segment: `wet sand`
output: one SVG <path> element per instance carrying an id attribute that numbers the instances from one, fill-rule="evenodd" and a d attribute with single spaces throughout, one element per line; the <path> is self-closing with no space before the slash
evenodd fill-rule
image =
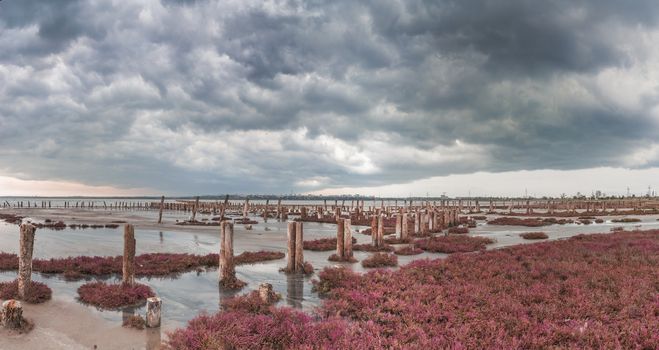
<path id="1" fill-rule="evenodd" d="M 65 302 L 55 299 L 41 305 L 24 305 L 24 314 L 35 324 L 35 328 L 28 334 L 18 335 L 1 329 L 0 348 L 5 350 L 42 349 L 94 349 L 94 345 L 99 349 L 157 349 L 150 344 L 160 343 L 160 330 L 148 333 L 124 328 L 120 324 L 109 322 L 91 312 L 86 307 L 75 303 Z"/>
<path id="2" fill-rule="evenodd" d="M 43 281 L 53 289 L 53 300 L 41 305 L 26 305 L 24 314 L 35 322 L 36 328 L 27 335 L 1 335 L 0 349 L 91 349 L 95 345 L 100 349 L 148 349 L 166 337 L 165 332 L 182 326 L 200 312 L 216 312 L 222 299 L 233 295 L 219 291 L 217 284 L 217 271 L 212 269 L 208 271 L 184 273 L 176 278 L 142 278 L 138 282 L 150 285 L 164 301 L 162 331 L 136 331 L 120 327 L 122 318 L 133 313 L 144 314 L 143 308 L 121 311 L 100 311 L 76 302 L 77 288 L 85 281 L 67 282 L 57 276 L 33 275 L 34 280 Z M 14 213 L 42 223 L 46 218 L 63 221 L 67 224 L 105 224 L 114 221 L 126 221 L 136 226 L 137 253 L 156 252 L 183 252 L 202 254 L 219 251 L 219 227 L 187 226 L 175 226 L 175 220 L 188 220 L 189 213 L 165 212 L 164 224 L 157 225 L 157 211 L 114 211 L 79 209 L 4 209 L 2 213 Z M 35 247 L 35 258 L 63 257 L 81 255 L 120 255 L 122 251 L 122 229 L 96 229 L 74 230 L 68 228 L 61 231 L 38 229 Z M 311 292 L 310 278 L 288 276 L 278 271 L 286 263 L 284 259 L 259 264 L 237 266 L 237 277 L 249 283 L 240 293 L 256 289 L 259 283 L 266 282 L 273 284 L 275 291 L 282 294 L 281 306 L 290 306 L 309 311 L 320 302 L 318 296 Z M 571 224 L 532 228 L 513 226 L 490 226 L 479 220 L 477 228 L 471 229 L 469 235 L 493 237 L 498 241 L 487 249 L 534 242 L 519 238 L 519 232 L 544 231 L 553 239 L 560 239 L 583 233 L 605 233 L 615 226 L 646 229 L 659 228 L 656 216 L 639 216 L 644 222 L 629 224 L 610 223 L 611 217 L 605 217 L 606 222 L 602 224 L 581 225 Z M 249 250 L 272 250 L 286 252 L 286 223 L 271 219 L 265 224 L 262 218 L 254 218 L 260 223 L 253 225 L 253 230 L 247 230 L 241 225 L 236 225 L 235 244 L 236 254 Z M 14 252 L 18 250 L 18 226 L 1 223 L 0 228 L 0 251 Z M 335 237 L 335 224 L 305 223 L 305 240 Z M 305 251 L 305 259 L 313 264 L 317 271 L 327 266 L 342 265 L 327 261 L 327 257 L 334 252 L 319 252 Z M 399 256 L 399 266 L 416 259 L 445 257 L 445 254 L 424 253 L 416 256 Z M 0 273 L 0 281 L 15 279 L 15 272 Z M 370 242 L 370 236 L 354 234 L 360 244 Z M 355 257 L 361 261 L 371 253 L 355 252 Z M 346 264 L 361 273 L 365 270 L 358 264 Z M 210 215 L 198 215 L 198 219 L 210 219 Z"/>

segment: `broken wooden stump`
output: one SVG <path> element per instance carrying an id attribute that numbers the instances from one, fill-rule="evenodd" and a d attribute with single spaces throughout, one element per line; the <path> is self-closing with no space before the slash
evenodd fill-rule
<path id="1" fill-rule="evenodd" d="M 295 258 L 296 248 L 295 250 L 296 239 L 295 228 L 296 230 L 295 222 L 288 222 L 287 233 L 287 243 L 288 241 L 287 249 L 288 257 L 286 270 L 292 273 L 295 269 Z"/>
<path id="2" fill-rule="evenodd" d="M 193 221 L 193 223 L 196 219 L 196 214 L 198 210 L 199 202 L 199 196 L 197 196 L 194 204 L 192 212 L 192 216 L 191 221 Z"/>
<path id="3" fill-rule="evenodd" d="M 288 273 L 299 272 L 304 272 L 303 238 L 303 222 L 288 222 L 287 238 L 288 240 L 287 249 L 288 255 L 287 266 L 284 271 Z"/>
<path id="4" fill-rule="evenodd" d="M 132 286 L 135 282 L 135 263 L 136 241 L 134 235 L 134 229 L 133 225 L 126 224 L 124 228 L 124 250 L 123 255 L 122 278 L 122 283 Z"/>
<path id="5" fill-rule="evenodd" d="M 219 258 L 220 283 L 223 287 L 233 289 L 241 288 L 244 284 L 244 282 L 238 280 L 235 275 L 235 267 L 233 247 L 233 223 L 226 221 L 221 221 L 221 242 Z"/>
<path id="6" fill-rule="evenodd" d="M 372 244 L 373 246 L 377 246 L 377 239 L 378 221 L 378 217 L 375 215 L 373 215 L 371 219 L 371 232 Z"/>
<path id="7" fill-rule="evenodd" d="M 23 317 L 23 310 L 21 302 L 17 300 L 10 299 L 3 302 L 1 311 L 0 316 L 0 320 L 4 328 L 12 330 L 19 330 L 23 329 L 26 323 Z"/>
<path id="8" fill-rule="evenodd" d="M 343 258 L 344 256 L 344 220 L 342 219 L 337 219 L 337 241 L 336 254 L 339 258 Z"/>
<path id="9" fill-rule="evenodd" d="M 352 261 L 353 259 L 352 240 L 351 223 L 350 219 L 340 219 L 337 223 L 337 239 L 336 260 L 334 257 L 330 257 L 330 260 L 335 261 Z"/>
<path id="10" fill-rule="evenodd" d="M 410 235 L 409 228 L 408 214 L 407 213 L 403 213 L 402 215 L 401 213 L 401 227 L 399 239 L 404 240 L 408 239 L 409 235 Z"/>
<path id="11" fill-rule="evenodd" d="M 32 262 L 34 242 L 36 227 L 31 224 L 23 224 L 20 226 L 19 259 L 18 284 L 18 300 L 24 300 L 31 283 Z"/>
<path id="12" fill-rule="evenodd" d="M 303 222 L 296 222 L 296 228 L 295 232 L 296 236 L 295 250 L 296 248 L 295 259 L 295 272 L 302 272 L 304 269 L 303 241 Z"/>
<path id="13" fill-rule="evenodd" d="M 279 298 L 275 292 L 274 292 L 272 284 L 268 283 L 261 283 L 259 286 L 259 296 L 261 300 L 264 304 L 272 304 L 276 302 Z"/>
<path id="14" fill-rule="evenodd" d="M 344 256 L 347 260 L 348 259 L 353 257 L 353 250 L 352 246 L 353 246 L 352 238 L 351 221 L 350 219 L 344 219 Z"/>
<path id="15" fill-rule="evenodd" d="M 145 324 L 147 328 L 153 328 L 160 327 L 161 323 L 161 318 L 162 300 L 158 297 L 151 297 L 147 298 L 146 311 L 146 320 Z"/>
<path id="16" fill-rule="evenodd" d="M 384 245 L 384 214 L 380 214 L 377 218 L 378 218 L 377 225 L 377 232 L 376 239 L 374 243 L 375 248 L 376 247 L 383 247 Z"/>
<path id="17" fill-rule="evenodd" d="M 164 205 L 165 196 L 162 196 L 161 198 L 159 212 L 158 224 L 161 224 L 162 222 L 162 217 Z"/>
<path id="18" fill-rule="evenodd" d="M 246 219 L 248 216 L 249 203 L 249 199 L 246 199 L 244 203 L 243 210 L 243 219 Z"/>

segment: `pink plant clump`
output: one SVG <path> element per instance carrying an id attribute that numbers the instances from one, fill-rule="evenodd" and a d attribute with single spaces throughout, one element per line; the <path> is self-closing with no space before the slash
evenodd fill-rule
<path id="1" fill-rule="evenodd" d="M 621 218 L 617 219 L 612 219 L 611 222 L 616 223 L 632 223 L 641 222 L 641 219 L 637 218 Z"/>
<path id="2" fill-rule="evenodd" d="M 351 256 L 352 257 L 340 257 L 340 256 L 336 254 L 333 254 L 328 257 L 328 261 L 337 262 L 343 262 L 356 263 L 358 260 L 355 258 Z"/>
<path id="3" fill-rule="evenodd" d="M 122 321 L 122 326 L 127 328 L 131 328 L 139 330 L 143 330 L 145 327 L 146 322 L 145 321 L 140 315 L 132 315 Z"/>
<path id="4" fill-rule="evenodd" d="M 479 237 L 465 236 L 459 235 L 461 236 L 441 236 L 418 240 L 414 243 L 416 247 L 426 251 L 437 253 L 447 253 L 470 252 L 484 250 L 487 244 L 494 243 L 494 240 L 486 237 Z"/>
<path id="5" fill-rule="evenodd" d="M 16 254 L 12 254 L 8 253 L 0 252 L 0 271 L 7 271 L 18 270 L 18 258 Z"/>
<path id="6" fill-rule="evenodd" d="M 0 213 L 0 220 L 2 220 L 8 223 L 13 224 L 19 224 L 23 221 L 22 220 L 24 217 L 13 214 L 8 214 Z"/>
<path id="7" fill-rule="evenodd" d="M 409 238 L 402 238 L 402 239 L 398 237 L 387 237 L 383 239 L 386 244 L 402 244 L 411 243 L 413 239 Z"/>
<path id="8" fill-rule="evenodd" d="M 368 268 L 391 267 L 398 266 L 398 261 L 397 256 L 393 254 L 383 253 L 375 253 L 370 256 L 362 261 L 361 263 L 363 267 Z"/>
<path id="9" fill-rule="evenodd" d="M 513 217 L 500 217 L 495 219 L 494 219 L 487 222 L 488 225 L 504 225 L 517 226 L 536 227 L 545 226 L 551 224 L 551 222 L 542 220 L 537 218 L 527 218 L 525 219 Z"/>
<path id="10" fill-rule="evenodd" d="M 146 303 L 146 299 L 155 295 L 151 288 L 145 285 L 139 284 L 130 285 L 126 284 L 107 284 L 103 282 L 91 282 L 82 285 L 78 288 L 79 300 L 84 303 L 95 306 L 102 309 L 112 310 L 130 306 L 139 306 Z"/>
<path id="11" fill-rule="evenodd" d="M 353 250 L 355 251 L 376 252 L 390 252 L 394 250 L 392 246 L 385 244 L 384 245 L 380 247 L 376 247 L 369 243 L 367 244 L 357 244 L 353 245 Z"/>
<path id="12" fill-rule="evenodd" d="M 228 311 L 242 311 L 255 314 L 262 314 L 269 313 L 270 307 L 279 300 L 281 299 L 281 295 L 275 293 L 275 299 L 271 302 L 267 302 L 261 299 L 259 291 L 252 291 L 252 292 L 223 300 L 221 303 L 223 310 Z"/>
<path id="13" fill-rule="evenodd" d="M 251 313 L 243 311 L 220 312 L 214 315 L 201 315 L 189 322 L 188 327 L 169 334 L 168 346 L 172 349 L 250 348 L 256 346 L 268 349 L 352 348 L 357 349 L 401 348 L 456 349 L 525 349 L 565 348 L 592 349 L 655 349 L 659 347 L 659 304 L 656 272 L 659 268 L 659 230 L 592 235 L 580 235 L 570 239 L 517 246 L 474 254 L 457 254 L 444 259 L 416 261 L 397 270 L 376 270 L 360 275 L 346 268 L 326 268 L 319 273 L 313 289 L 325 298 L 314 316 L 287 308 L 271 308 L 265 313 Z"/>
<path id="14" fill-rule="evenodd" d="M 234 257 L 234 262 L 236 265 L 251 264 L 267 261 L 281 259 L 285 257 L 285 255 L 283 252 L 263 251 L 252 252 L 246 251 Z M 216 265 L 218 260 L 215 259 L 214 267 Z M 215 256 L 219 259 L 219 255 L 213 254 Z"/>
<path id="15" fill-rule="evenodd" d="M 394 234 L 396 231 L 395 227 L 384 227 L 383 232 L 384 235 L 387 235 Z M 367 235 L 372 235 L 372 230 L 371 228 L 367 228 L 359 232 L 362 234 Z"/>
<path id="16" fill-rule="evenodd" d="M 467 234 L 469 231 L 470 230 L 466 227 L 452 227 L 448 229 L 448 233 L 455 234 Z"/>
<path id="17" fill-rule="evenodd" d="M 319 239 L 308 241 L 303 241 L 303 247 L 305 250 L 318 251 L 328 251 L 335 250 L 337 245 L 337 238 L 322 238 L 324 239 Z M 356 238 L 352 238 L 353 244 L 357 242 Z"/>
<path id="18" fill-rule="evenodd" d="M 406 255 L 404 256 L 418 255 L 423 253 L 423 250 L 415 247 L 416 246 L 409 245 L 411 246 L 406 246 L 402 248 L 397 249 L 393 252 L 397 255 Z"/>
<path id="19" fill-rule="evenodd" d="M 520 238 L 521 237 L 528 240 L 532 240 L 547 239 L 548 237 L 548 235 L 546 233 L 542 232 L 526 232 L 528 233 L 524 233 L 520 234 Z"/>
<path id="20" fill-rule="evenodd" d="M 52 295 L 52 291 L 46 284 L 34 281 L 32 281 L 26 291 L 25 299 L 21 300 L 31 304 L 37 304 L 45 302 L 51 299 Z M 0 300 L 18 299 L 18 280 L 0 283 Z"/>

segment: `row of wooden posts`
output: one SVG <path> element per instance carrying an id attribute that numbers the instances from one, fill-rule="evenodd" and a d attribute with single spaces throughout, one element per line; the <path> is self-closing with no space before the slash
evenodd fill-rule
<path id="1" fill-rule="evenodd" d="M 24 300 L 30 288 L 32 271 L 32 260 L 36 227 L 31 224 L 21 224 L 19 240 L 19 256 L 18 287 L 17 300 L 8 300 L 3 302 L 0 317 L 0 321 L 5 328 L 17 329 L 21 326 L 23 318 L 23 311 L 20 300 Z M 227 285 L 232 283 L 236 280 L 233 244 L 234 236 L 233 223 L 229 221 L 221 221 L 221 232 L 219 262 L 219 283 Z M 287 266 L 289 272 L 301 272 L 304 267 L 303 242 L 303 222 L 288 222 L 288 262 Z M 127 224 L 124 227 L 123 241 L 124 239 L 122 266 L 122 284 L 131 286 L 135 284 L 135 265 L 136 241 L 133 225 Z M 146 327 L 160 327 L 161 319 L 162 300 L 157 297 L 147 298 L 146 317 Z M 264 283 L 259 286 L 259 293 L 266 303 L 272 302 L 274 293 L 271 284 Z"/>
<path id="2" fill-rule="evenodd" d="M 659 201 L 655 199 L 641 198 L 589 200 L 557 199 L 488 200 L 468 199 L 441 200 L 437 201 L 407 200 L 394 200 L 392 206 L 390 201 L 385 205 L 384 200 L 380 200 L 379 208 L 375 203 L 371 206 L 365 206 L 366 200 L 351 200 L 349 206 L 344 199 L 340 203 L 337 199 L 332 206 L 325 199 L 322 205 L 300 205 L 282 204 L 282 199 L 277 200 L 276 206 L 270 206 L 270 200 L 266 200 L 265 204 L 250 203 L 249 199 L 242 201 L 229 201 L 228 195 L 223 202 L 215 201 L 200 201 L 198 196 L 193 200 L 181 200 L 165 202 L 164 195 L 159 202 L 137 201 L 117 201 L 108 203 L 107 201 L 65 201 L 58 207 L 116 210 L 166 210 L 192 212 L 194 216 L 198 211 L 216 214 L 223 210 L 243 211 L 243 217 L 246 217 L 248 212 L 258 212 L 266 218 L 273 215 L 277 218 L 281 218 L 286 213 L 301 213 L 311 207 L 317 212 L 329 213 L 338 208 L 342 211 L 374 213 L 378 209 L 390 212 L 405 208 L 409 210 L 433 207 L 457 209 L 461 212 L 477 213 L 482 212 L 484 202 L 488 212 L 502 210 L 512 212 L 516 210 L 521 210 L 530 213 L 540 210 L 550 214 L 556 211 L 573 212 L 579 210 L 589 212 L 614 212 L 624 209 L 638 210 L 659 209 Z M 52 208 L 53 204 L 50 200 L 32 201 L 18 201 L 11 203 L 6 200 L 1 203 L 2 207 L 27 208 Z"/>

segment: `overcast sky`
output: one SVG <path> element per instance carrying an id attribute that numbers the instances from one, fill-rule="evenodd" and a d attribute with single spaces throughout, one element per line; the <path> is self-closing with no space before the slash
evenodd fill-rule
<path id="1" fill-rule="evenodd" d="M 143 194 L 288 193 L 292 192 L 347 193 L 360 192 L 385 195 L 491 194 L 520 195 L 526 190 L 538 195 L 601 189 L 622 195 L 630 185 L 638 194 L 659 183 L 659 6 L 655 0 L 576 0 L 294 1 L 176 1 L 172 0 L 68 1 L 5 0 L 0 2 L 0 194 L 105 194 L 109 192 Z M 576 176 L 585 176 L 583 181 L 570 181 Z"/>

